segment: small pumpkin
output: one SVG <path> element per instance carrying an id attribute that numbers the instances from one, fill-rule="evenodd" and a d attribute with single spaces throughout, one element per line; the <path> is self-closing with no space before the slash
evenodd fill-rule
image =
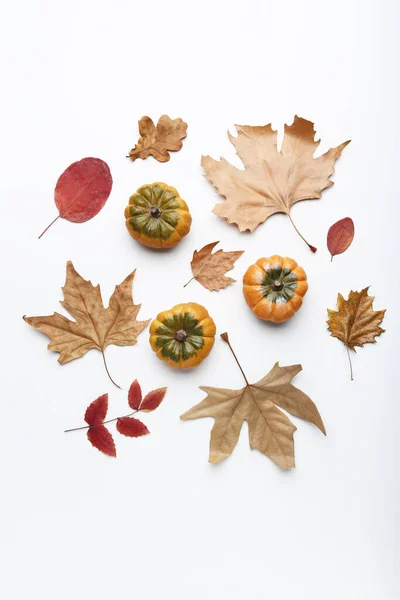
<path id="1" fill-rule="evenodd" d="M 186 369 L 194 367 L 201 363 L 209 354 L 214 344 L 216 329 L 214 322 L 205 307 L 193 302 L 184 304 L 178 304 L 171 309 L 160 313 L 150 326 L 150 343 L 152 348 L 157 354 L 158 358 L 173 367 Z"/>
<path id="2" fill-rule="evenodd" d="M 303 298 L 308 288 L 306 272 L 291 258 L 275 255 L 268 258 L 261 258 L 254 264 L 249 267 L 243 278 L 243 293 L 248 305 L 256 316 L 263 320 L 275 322 L 283 322 L 293 317 L 302 305 Z"/>
<path id="3" fill-rule="evenodd" d="M 161 182 L 147 184 L 141 187 L 129 198 L 129 205 L 125 210 L 126 226 L 131 236 L 143 245 L 153 248 L 160 249 L 175 247 L 190 230 L 192 219 L 187 204 L 179 195 L 176 189 Z"/>

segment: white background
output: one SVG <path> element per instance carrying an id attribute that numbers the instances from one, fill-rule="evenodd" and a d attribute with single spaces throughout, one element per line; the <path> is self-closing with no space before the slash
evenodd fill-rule
<path id="1" fill-rule="evenodd" d="M 2 310 L 1 445 L 2 480 L 0 545 L 4 552 L 0 594 L 6 600 L 128 599 L 221 600 L 385 600 L 399 598 L 399 473 L 396 464 L 400 415 L 395 341 L 399 334 L 398 218 L 398 5 L 395 0 L 211 1 L 25 1 L 1 3 L 1 203 Z M 242 387 L 242 378 L 228 349 L 218 337 L 210 358 L 192 372 L 177 372 L 160 363 L 150 349 L 147 329 L 134 347 L 106 349 L 111 372 L 125 390 L 114 389 L 105 375 L 100 354 L 93 350 L 81 359 L 60 367 L 56 354 L 46 350 L 48 339 L 23 323 L 21 316 L 49 314 L 58 309 L 68 259 L 84 277 L 100 284 L 106 303 L 115 285 L 137 267 L 133 290 L 144 320 L 179 302 L 195 301 L 206 305 L 220 332 L 227 330 L 249 378 L 257 381 L 276 362 L 304 365 L 294 382 L 315 400 L 327 427 L 326 439 L 313 425 L 295 419 L 296 470 L 281 472 L 268 458 L 249 448 L 246 424 L 232 457 L 215 467 L 207 463 L 211 420 L 181 422 L 178 416 L 204 397 L 198 386 Z M 240 166 L 225 133 L 234 123 L 281 126 L 296 114 L 315 121 L 322 149 L 353 139 L 336 165 L 335 186 L 325 191 L 321 200 L 296 204 L 292 215 L 300 230 L 319 250 L 314 256 L 298 237 L 286 216 L 277 214 L 251 234 L 243 234 L 211 213 L 218 194 L 202 175 L 200 155 L 223 156 Z M 247 267 L 258 258 L 276 253 L 291 256 L 307 270 L 310 288 L 301 311 L 288 323 L 276 328 L 255 319 L 243 300 L 240 280 Z M 173 252 L 157 253 L 139 246 L 125 231 L 123 212 L 129 197 L 140 185 L 159 180 L 175 186 L 191 207 L 193 230 Z M 109 459 L 90 446 L 84 432 L 64 434 L 64 428 L 82 425 L 85 407 L 101 393 L 110 393 L 110 417 L 125 413 L 127 388 L 136 376 L 145 390 L 166 385 L 169 393 L 160 409 L 144 418 L 152 434 L 136 441 L 116 435 L 118 459 Z M 81 225 L 59 220 L 39 242 L 37 236 L 56 215 L 52 192 L 59 174 L 72 162 L 86 156 L 98 156 L 108 162 L 114 179 L 112 194 L 99 216 Z M 383 334 L 376 345 L 367 345 L 354 356 L 355 382 L 350 382 L 345 347 L 326 332 L 326 307 L 334 308 L 337 295 L 370 285 L 376 309 L 387 308 Z M 165 165 L 150 159 L 133 163 L 124 157 L 138 139 L 137 120 L 144 114 L 156 120 L 163 113 L 184 119 L 190 127 L 182 149 Z M 232 273 L 239 283 L 213 294 L 194 281 L 183 289 L 191 274 L 189 264 L 193 250 L 217 239 L 225 250 L 246 250 Z M 356 237 L 350 250 L 330 263 L 325 238 L 330 225 L 346 215 L 355 219 Z"/>

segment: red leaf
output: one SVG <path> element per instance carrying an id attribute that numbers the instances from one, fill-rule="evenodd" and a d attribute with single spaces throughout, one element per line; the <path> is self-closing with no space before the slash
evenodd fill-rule
<path id="1" fill-rule="evenodd" d="M 97 425 L 102 424 L 107 414 L 108 408 L 108 394 L 104 394 L 92 402 L 88 407 L 85 413 L 85 421 L 90 425 Z"/>
<path id="2" fill-rule="evenodd" d="M 55 203 L 59 211 L 61 217 L 73 222 L 82 223 L 94 217 L 103 207 L 111 192 L 113 182 L 109 167 L 103 160 L 96 158 L 85 158 L 72 164 L 62 173 L 57 182 L 54 195 Z"/>
<path id="3" fill-rule="evenodd" d="M 167 389 L 165 386 L 164 388 L 160 388 L 152 391 L 147 394 L 143 400 L 139 410 L 143 411 L 148 412 L 155 410 L 159 406 L 163 399 L 165 395 Z"/>
<path id="4" fill-rule="evenodd" d="M 111 434 L 105 426 L 101 425 L 96 425 L 88 429 L 87 434 L 88 439 L 92 445 L 100 451 L 104 453 L 109 456 L 116 457 L 116 451 L 114 442 L 113 438 Z"/>
<path id="5" fill-rule="evenodd" d="M 337 222 L 330 227 L 327 236 L 327 245 L 333 260 L 333 256 L 343 253 L 352 243 L 354 236 L 354 224 L 351 218 L 347 217 Z"/>
<path id="6" fill-rule="evenodd" d="M 133 437 L 139 437 L 150 433 L 146 425 L 139 420 L 135 418 L 129 417 L 122 417 L 117 420 L 116 427 L 119 432 L 120 433 L 126 436 Z"/>
<path id="7" fill-rule="evenodd" d="M 142 400 L 142 395 L 141 388 L 137 380 L 135 380 L 131 385 L 128 394 L 128 403 L 130 407 L 134 410 L 138 410 L 140 406 L 140 404 Z"/>

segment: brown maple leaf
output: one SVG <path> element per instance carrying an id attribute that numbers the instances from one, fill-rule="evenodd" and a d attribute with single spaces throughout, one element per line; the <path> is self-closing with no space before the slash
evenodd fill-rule
<path id="1" fill-rule="evenodd" d="M 72 321 L 57 312 L 50 316 L 30 317 L 23 317 L 28 324 L 45 334 L 51 339 L 48 349 L 60 353 L 58 362 L 62 364 L 81 357 L 91 349 L 95 348 L 101 351 L 107 372 L 112 382 L 116 385 L 109 374 L 104 353 L 105 348 L 111 344 L 122 346 L 134 345 L 137 341 L 137 337 L 150 321 L 137 321 L 136 318 L 141 306 L 133 304 L 132 293 L 132 283 L 135 274 L 135 270 L 119 285 L 117 285 L 110 299 L 108 308 L 104 308 L 99 285 L 93 286 L 91 282 L 82 278 L 74 268 L 72 262 L 67 261 L 66 283 L 63 288 L 64 298 L 60 303 L 76 321 Z"/>
<path id="2" fill-rule="evenodd" d="M 144 115 L 138 122 L 141 137 L 139 139 L 135 147 L 130 151 L 128 156 L 134 161 L 138 158 L 146 159 L 151 154 L 160 162 L 166 162 L 170 160 L 170 155 L 168 151 L 179 151 L 182 147 L 182 139 L 186 137 L 187 133 L 187 125 L 181 118 L 171 119 L 166 115 L 162 115 L 159 120 L 156 127 L 150 117 Z"/>
<path id="3" fill-rule="evenodd" d="M 229 346 L 246 382 L 246 386 L 238 390 L 208 387 L 200 387 L 208 394 L 206 398 L 181 416 L 182 421 L 212 416 L 216 420 L 211 432 L 209 462 L 217 463 L 230 456 L 238 440 L 243 422 L 247 420 L 248 424 L 250 445 L 252 449 L 256 448 L 271 459 L 284 470 L 295 466 L 293 432 L 297 429 L 288 418 L 277 406 L 296 416 L 313 423 L 326 435 L 325 428 L 317 408 L 312 400 L 303 392 L 292 385 L 291 380 L 302 369 L 301 365 L 282 367 L 277 362 L 269 373 L 255 384 L 250 384 L 229 342 L 226 332 L 220 336 Z"/>
<path id="4" fill-rule="evenodd" d="M 205 287 L 211 291 L 218 291 L 226 287 L 237 280 L 225 276 L 226 271 L 233 269 L 235 261 L 242 255 L 244 251 L 238 251 L 226 252 L 221 249 L 214 253 L 212 251 L 219 241 L 208 244 L 199 251 L 195 250 L 192 258 L 191 265 L 193 276 L 184 286 L 185 288 L 194 278 L 198 281 Z"/>
<path id="5" fill-rule="evenodd" d="M 355 352 L 355 347 L 361 347 L 366 343 L 376 343 L 376 337 L 381 335 L 385 330 L 379 326 L 383 319 L 386 309 L 377 311 L 373 310 L 372 305 L 375 298 L 368 295 L 369 286 L 358 292 L 350 291 L 347 301 L 339 292 L 337 302 L 338 311 L 328 309 L 328 328 L 332 336 L 337 338 L 345 344 L 349 359 L 351 380 L 353 380 L 353 372 L 349 349 Z"/>
<path id="6" fill-rule="evenodd" d="M 244 165 L 244 170 L 234 167 L 224 159 L 217 161 L 208 156 L 203 156 L 201 163 L 205 171 L 205 176 L 213 183 L 220 195 L 224 196 L 225 200 L 214 207 L 213 212 L 217 215 L 238 226 L 240 231 L 253 230 L 275 213 L 284 213 L 288 215 L 297 232 L 315 253 L 316 248 L 308 243 L 295 226 L 289 211 L 295 203 L 303 200 L 320 198 L 324 189 L 334 184 L 329 178 L 334 171 L 334 164 L 349 141 L 329 150 L 317 159 L 312 156 L 321 141 L 314 141 L 315 131 L 312 122 L 295 116 L 293 124 L 285 127 L 281 151 L 277 151 L 277 132 L 272 129 L 271 124 L 260 127 L 236 125 L 238 137 L 228 136 Z"/>

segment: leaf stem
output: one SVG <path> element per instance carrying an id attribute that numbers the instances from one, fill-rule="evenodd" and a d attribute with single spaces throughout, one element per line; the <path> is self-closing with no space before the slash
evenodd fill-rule
<path id="1" fill-rule="evenodd" d="M 117 388 L 122 389 L 112 378 L 108 369 L 108 368 L 104 352 L 103 348 L 101 351 L 105 368 L 108 376 L 111 381 Z"/>
<path id="2" fill-rule="evenodd" d="M 245 374 L 241 365 L 230 343 L 229 338 L 227 333 L 226 332 L 221 334 L 221 338 L 227 343 L 231 351 L 240 370 L 243 376 L 247 386 L 249 386 L 250 385 Z"/>
<path id="3" fill-rule="evenodd" d="M 194 279 L 195 279 L 194 275 L 183 287 L 185 287 Z"/>
<path id="4" fill-rule="evenodd" d="M 289 212 L 288 211 L 288 216 L 294 228 L 303 241 L 307 244 L 311 251 L 314 253 L 317 251 L 317 248 L 308 243 L 306 239 L 304 237 L 300 232 L 296 226 Z"/>
<path id="5" fill-rule="evenodd" d="M 64 433 L 75 431 L 88 429 L 91 427 L 95 427 L 99 425 L 103 425 L 116 421 L 121 418 L 130 417 L 140 411 L 140 408 L 135 410 L 129 414 L 122 416 L 106 420 L 101 423 L 97 425 L 88 425 L 70 429 L 64 430 Z"/>
<path id="6" fill-rule="evenodd" d="M 61 214 L 59 214 L 44 230 L 38 237 L 39 240 L 46 232 L 61 216 Z"/>
<path id="7" fill-rule="evenodd" d="M 349 362 L 350 369 L 351 381 L 353 381 L 354 380 L 353 373 L 352 363 L 350 353 L 349 348 L 346 344 L 346 348 Z"/>

